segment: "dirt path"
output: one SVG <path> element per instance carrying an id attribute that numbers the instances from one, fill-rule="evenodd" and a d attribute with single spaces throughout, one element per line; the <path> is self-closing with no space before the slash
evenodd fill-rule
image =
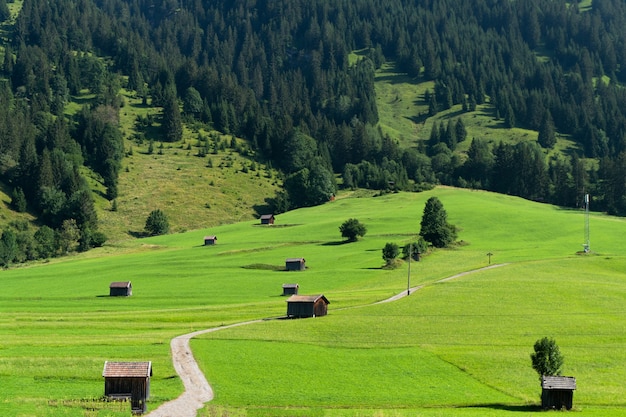
<path id="1" fill-rule="evenodd" d="M 213 391 L 194 358 L 189 345 L 190 339 L 199 335 L 229 328 L 260 322 L 264 320 L 254 320 L 240 323 L 198 331 L 176 337 L 171 342 L 172 360 L 176 371 L 184 384 L 185 391 L 176 399 L 163 404 L 155 410 L 147 414 L 148 417 L 195 417 L 197 414 L 197 410 L 203 407 L 205 403 L 212 400 L 214 396 Z"/>
<path id="2" fill-rule="evenodd" d="M 439 283 L 448 281 L 468 275 L 474 273 L 494 268 L 503 266 L 508 264 L 494 264 L 485 267 L 473 270 L 460 273 L 437 281 L 434 283 Z M 398 300 L 422 288 L 425 285 L 419 285 L 421 286 L 412 287 L 407 291 L 403 291 L 403 292 L 384 300 L 375 303 L 373 304 L 378 304 L 390 302 Z"/>
<path id="3" fill-rule="evenodd" d="M 265 321 L 260 319 L 198 331 L 175 337 L 171 342 L 172 359 L 174 366 L 184 385 L 185 391 L 176 399 L 163 404 L 155 410 L 147 414 L 146 417 L 196 417 L 198 409 L 202 408 L 206 402 L 211 401 L 214 396 L 213 391 L 194 358 L 189 345 L 190 339 L 200 335 L 220 330 Z M 481 271 L 506 265 L 507 264 L 496 264 L 485 267 L 457 274 L 435 282 L 443 282 Z M 373 304 L 392 302 L 402 298 L 420 289 L 424 285 L 420 285 L 389 298 Z"/>

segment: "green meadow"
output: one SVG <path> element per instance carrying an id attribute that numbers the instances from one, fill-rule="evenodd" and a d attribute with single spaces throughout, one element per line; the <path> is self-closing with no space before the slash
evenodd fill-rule
<path id="1" fill-rule="evenodd" d="M 346 195 L 319 207 L 301 209 L 279 215 L 275 226 L 267 227 L 251 221 L 127 242 L 121 247 L 107 247 L 65 259 L 0 271 L 0 416 L 128 416 L 129 405 L 101 401 L 104 385 L 101 375 L 104 360 L 152 360 L 154 373 L 148 410 L 181 394 L 182 386 L 171 364 L 169 341 L 178 334 L 255 319 L 280 317 L 286 313 L 285 297 L 280 297 L 282 283 L 298 282 L 301 294 L 324 294 L 330 301 L 328 316 L 309 320 L 270 320 L 207 334 L 192 340 L 192 349 L 214 390 L 216 398 L 201 410 L 199 416 L 518 416 L 539 413 L 540 384 L 529 360 L 534 342 L 543 336 L 555 337 L 565 358 L 564 374 L 577 377 L 578 388 L 574 395 L 574 412 L 586 416 L 617 416 L 626 413 L 624 380 L 626 376 L 626 261 L 623 238 L 626 219 L 591 213 L 591 254 L 580 254 L 584 236 L 585 213 L 491 193 L 440 187 L 427 192 L 389 194 L 376 197 Z M 403 245 L 416 237 L 425 201 L 435 194 L 443 203 L 451 222 L 459 228 L 459 246 L 434 252 L 411 264 L 410 285 L 421 289 L 393 303 L 373 304 L 406 290 L 409 278 L 407 263 L 394 270 L 382 269 L 381 249 L 388 241 Z M 338 228 L 343 221 L 354 216 L 367 226 L 367 234 L 356 243 L 342 243 Z M 132 298 L 108 298 L 108 283 L 123 280 L 133 282 Z M 308 269 L 301 272 L 280 271 L 287 257 L 305 257 Z M 218 235 L 218 245 L 203 247 L 203 235 Z M 471 273 L 448 280 L 444 279 L 463 272 Z"/>

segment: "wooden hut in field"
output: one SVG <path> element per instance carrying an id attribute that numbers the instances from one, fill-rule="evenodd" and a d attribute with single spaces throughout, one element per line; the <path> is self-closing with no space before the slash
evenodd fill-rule
<path id="1" fill-rule="evenodd" d="M 264 225 L 273 225 L 275 221 L 275 216 L 272 214 L 263 214 L 265 215 L 261 215 L 260 220 L 261 224 Z"/>
<path id="2" fill-rule="evenodd" d="M 115 399 L 130 399 L 131 403 L 131 409 L 133 413 L 143 413 L 147 410 L 146 402 L 149 398 L 150 392 L 150 378 L 152 375 L 152 369 L 151 362 L 117 362 L 105 361 L 103 372 L 103 376 L 105 379 L 105 396 Z"/>
<path id="3" fill-rule="evenodd" d="M 205 246 L 214 245 L 217 243 L 217 236 L 213 235 L 209 236 L 205 236 L 204 239 L 204 244 Z"/>
<path id="4" fill-rule="evenodd" d="M 283 284 L 282 287 L 283 292 L 282 293 L 283 296 L 290 295 L 297 295 L 298 293 L 299 288 L 299 284 L 295 283 L 290 283 L 292 284 Z"/>
<path id="5" fill-rule="evenodd" d="M 287 258 L 285 261 L 285 269 L 288 271 L 301 271 L 306 269 L 306 262 L 304 258 Z"/>
<path id="6" fill-rule="evenodd" d="M 110 296 L 132 296 L 132 285 L 130 281 L 125 281 L 123 282 L 112 282 L 109 287 L 110 289 Z"/>
<path id="7" fill-rule="evenodd" d="M 560 376 L 542 376 L 542 394 L 541 396 L 543 409 L 553 409 L 560 410 L 564 408 L 570 410 L 573 405 L 573 391 L 576 390 L 576 380 L 574 377 Z"/>
<path id="8" fill-rule="evenodd" d="M 328 299 L 323 295 L 314 295 L 310 296 L 300 295 L 292 295 L 287 301 L 288 306 L 287 309 L 287 316 L 290 318 L 306 318 L 320 316 L 325 316 L 327 313 L 327 306 L 329 303 Z"/>

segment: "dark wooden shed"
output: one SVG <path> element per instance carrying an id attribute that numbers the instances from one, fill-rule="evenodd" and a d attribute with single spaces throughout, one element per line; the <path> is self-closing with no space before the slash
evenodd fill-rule
<path id="1" fill-rule="evenodd" d="M 109 287 L 110 289 L 110 296 L 132 296 L 132 285 L 130 281 L 126 281 L 124 282 L 112 282 Z"/>
<path id="2" fill-rule="evenodd" d="M 564 408 L 570 410 L 573 405 L 573 391 L 576 390 L 576 380 L 574 377 L 560 376 L 542 376 L 542 408 L 547 409 L 555 409 L 560 410 Z"/>
<path id="3" fill-rule="evenodd" d="M 314 295 L 310 296 L 300 295 L 292 295 L 287 301 L 288 306 L 287 309 L 287 316 L 291 318 L 304 318 L 320 316 L 325 316 L 327 313 L 327 306 L 329 302 L 324 295 Z"/>
<path id="4" fill-rule="evenodd" d="M 305 270 L 306 268 L 306 262 L 304 258 L 287 258 L 285 261 L 285 267 L 287 271 L 298 271 Z"/>
<path id="5" fill-rule="evenodd" d="M 104 365 L 103 376 L 105 379 L 105 396 L 117 399 L 130 399 L 131 403 L 131 408 L 133 413 L 143 413 L 147 410 L 146 402 L 149 398 L 150 394 L 150 378 L 152 375 L 152 369 L 151 362 L 116 362 L 106 361 Z"/>
<path id="6" fill-rule="evenodd" d="M 275 221 L 275 218 L 273 214 L 265 214 L 260 217 L 261 224 L 269 225 L 273 225 Z"/>
<path id="7" fill-rule="evenodd" d="M 204 239 L 204 245 L 213 245 L 217 243 L 217 236 L 211 235 L 213 236 L 205 236 Z"/>
<path id="8" fill-rule="evenodd" d="M 282 296 L 289 295 L 296 295 L 298 294 L 299 286 L 296 282 L 295 284 L 283 284 L 282 287 L 283 291 Z"/>

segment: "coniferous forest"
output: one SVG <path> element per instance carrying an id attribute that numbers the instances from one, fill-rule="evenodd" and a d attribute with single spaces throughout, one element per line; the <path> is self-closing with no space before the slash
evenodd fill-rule
<path id="1" fill-rule="evenodd" d="M 342 176 L 342 187 L 417 190 L 440 184 L 480 188 L 570 207 L 579 207 L 586 192 L 594 196 L 594 209 L 626 215 L 626 1 L 594 0 L 585 4 L 555 0 L 338 0 L 275 1 L 259 0 L 25 0 L 6 43 L 0 88 L 0 179 L 13 190 L 12 206 L 19 211 L 32 206 L 43 225 L 30 244 L 38 251 L 25 257 L 49 257 L 55 234 L 76 235 L 82 250 L 103 244 L 93 200 L 80 168 L 86 166 L 101 176 L 108 199 L 115 200 L 124 146 L 118 123 L 121 87 L 133 90 L 148 103 L 164 108 L 160 140 L 174 142 L 182 137 L 182 116 L 245 139 L 261 157 L 283 172 L 285 189 L 271 200 L 276 212 L 326 202 L 336 190 L 335 173 Z M 428 117 L 459 104 L 467 114 L 488 103 L 509 128 L 518 127 L 539 131 L 538 140 L 496 144 L 479 137 L 468 138 L 462 120 L 434 126 L 429 139 L 403 146 L 380 130 L 374 85 L 374 73 L 388 60 L 418 82 L 434 81 L 434 89 L 415 99 L 428 102 Z M 63 117 L 71 97 L 86 89 L 97 97 L 72 118 Z M 578 146 L 575 151 L 547 156 L 556 143 L 556 134 L 569 136 Z M 7 0 L 0 0 L 0 20 L 9 19 Z M 464 155 L 454 151 L 462 141 L 472 141 Z M 2 238 L 4 248 L 17 244 L 15 235 Z M 364 58 L 350 61 L 350 53 L 356 50 L 365 51 Z M 12 254 L 3 249 L 0 263 Z"/>

